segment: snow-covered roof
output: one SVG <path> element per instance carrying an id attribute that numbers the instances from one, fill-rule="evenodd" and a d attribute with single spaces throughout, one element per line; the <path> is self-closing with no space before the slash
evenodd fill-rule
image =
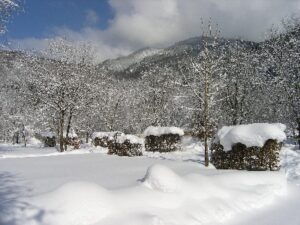
<path id="1" fill-rule="evenodd" d="M 183 137 L 184 133 L 183 129 L 176 127 L 158 127 L 150 126 L 144 131 L 143 135 L 146 136 L 151 136 L 149 135 L 156 136 L 160 136 L 166 134 L 177 134 Z"/>
<path id="2" fill-rule="evenodd" d="M 122 134 L 122 135 L 118 136 L 117 135 L 116 142 L 120 143 L 124 143 L 127 139 L 130 143 L 135 144 L 139 144 L 143 145 L 144 143 L 144 139 L 142 138 L 140 138 L 134 135 L 129 135 Z"/>
<path id="3" fill-rule="evenodd" d="M 224 148 L 224 151 L 230 151 L 233 145 L 238 143 L 242 143 L 248 147 L 256 146 L 261 147 L 264 145 L 267 140 L 272 139 L 276 140 L 279 142 L 285 141 L 286 137 L 284 131 L 287 127 L 283 124 L 277 123 L 276 124 L 260 123 L 255 123 L 253 124 L 244 125 L 230 126 L 225 126 L 218 131 L 217 135 L 217 139 Z"/>
<path id="4" fill-rule="evenodd" d="M 94 132 L 92 135 L 92 139 L 94 140 L 96 138 L 101 138 L 106 137 L 111 138 L 117 133 L 123 134 L 124 133 L 117 131 L 113 131 L 115 132 Z"/>

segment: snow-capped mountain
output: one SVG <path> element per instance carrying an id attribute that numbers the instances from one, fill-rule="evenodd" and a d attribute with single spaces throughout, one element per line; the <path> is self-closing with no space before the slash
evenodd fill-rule
<path id="1" fill-rule="evenodd" d="M 205 37 L 194 37 L 189 39 L 178 42 L 173 45 L 163 49 L 157 49 L 149 48 L 141 49 L 127 56 L 119 57 L 121 58 L 107 60 L 100 64 L 98 68 L 108 70 L 109 73 L 114 75 L 118 77 L 127 78 L 134 78 L 142 76 L 143 72 L 144 72 L 155 66 L 156 68 L 163 67 L 167 67 L 175 69 L 178 65 L 179 62 L 189 55 L 194 55 L 202 51 L 203 47 L 203 43 L 209 41 L 213 41 L 213 39 Z M 258 43 L 251 42 L 239 40 L 230 40 L 221 38 L 217 40 L 217 43 L 220 47 L 225 46 L 225 43 L 237 43 L 241 45 L 249 46 L 251 48 L 258 45 Z"/>
<path id="2" fill-rule="evenodd" d="M 162 49 L 148 48 L 144 48 L 129 54 L 131 55 L 121 57 L 114 59 L 110 59 L 103 62 L 102 65 L 103 66 L 110 70 L 117 71 L 121 71 L 126 69 L 133 64 L 141 62 L 144 58 L 150 57 L 154 55 L 158 55 L 162 53 L 164 50 Z"/>

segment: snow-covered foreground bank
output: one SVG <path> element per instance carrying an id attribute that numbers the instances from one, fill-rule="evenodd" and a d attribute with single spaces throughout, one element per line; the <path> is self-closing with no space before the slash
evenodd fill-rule
<path id="1" fill-rule="evenodd" d="M 300 203 L 300 155 L 299 151 L 292 150 L 293 146 L 287 146 L 282 153 L 282 171 L 275 172 L 218 171 L 213 168 L 205 169 L 201 163 L 203 153 L 200 147 L 190 143 L 186 144 L 187 152 L 163 154 L 157 154 L 149 153 L 142 157 L 130 158 L 126 157 L 108 156 L 102 149 L 87 148 L 78 152 L 72 152 L 61 154 L 55 152 L 55 149 L 44 149 L 36 147 L 26 148 L 0 145 L 0 224 L 9 225 L 20 224 L 77 225 L 120 225 L 161 224 L 165 225 L 212 224 L 279 224 L 300 225 L 299 213 Z"/>

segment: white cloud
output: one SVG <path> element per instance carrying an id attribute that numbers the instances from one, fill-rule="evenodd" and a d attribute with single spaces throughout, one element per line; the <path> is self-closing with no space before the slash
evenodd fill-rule
<path id="1" fill-rule="evenodd" d="M 75 40 L 88 41 L 96 46 L 98 50 L 98 61 L 130 53 L 132 51 L 142 47 L 162 47 L 187 38 L 201 35 L 201 28 L 200 21 L 202 17 L 205 21 L 211 18 L 214 22 L 218 23 L 221 30 L 221 34 L 226 37 L 241 37 L 245 39 L 258 41 L 263 39 L 264 33 L 273 24 L 278 24 L 283 17 L 299 12 L 300 8 L 300 0 L 253 0 L 249 1 L 245 0 L 108 0 L 115 14 L 107 29 L 103 30 L 98 29 L 93 26 L 99 19 L 95 11 L 91 11 L 87 12 L 87 26 L 79 31 L 73 31 L 67 28 L 55 28 L 55 34 L 69 37 Z M 30 45 L 28 40 L 21 40 L 20 44 Z M 31 40 L 34 45 L 40 45 L 38 40 Z M 42 44 L 43 40 L 39 40 Z"/>
<path id="2" fill-rule="evenodd" d="M 95 11 L 93 10 L 87 10 L 86 13 L 86 23 L 88 26 L 92 26 L 97 24 L 99 21 L 99 17 Z"/>

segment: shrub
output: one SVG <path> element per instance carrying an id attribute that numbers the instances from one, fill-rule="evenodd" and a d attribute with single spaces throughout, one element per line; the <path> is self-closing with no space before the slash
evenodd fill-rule
<path id="1" fill-rule="evenodd" d="M 94 146 L 98 146 L 106 148 L 109 144 L 109 142 L 113 140 L 115 135 L 119 135 L 124 133 L 120 132 L 116 131 L 118 132 L 96 132 L 92 134 L 92 141 Z"/>
<path id="2" fill-rule="evenodd" d="M 181 137 L 177 134 L 163 134 L 165 135 L 157 136 L 152 135 L 145 137 L 145 147 L 146 151 L 161 152 L 170 152 L 178 150 L 181 150 Z"/>
<path id="3" fill-rule="evenodd" d="M 183 136 L 185 132 L 181 129 L 176 127 L 154 127 L 152 126 L 147 128 L 144 132 L 145 142 L 145 147 L 146 151 L 161 152 L 170 152 L 178 150 L 181 150 L 181 136 Z"/>
<path id="4" fill-rule="evenodd" d="M 120 156 L 130 156 L 128 157 L 137 156 L 142 156 L 142 152 L 144 147 L 144 143 L 143 139 L 133 135 L 127 135 L 120 133 L 116 133 L 113 138 L 113 139 L 108 141 L 108 150 L 109 148 L 108 154 L 114 154 Z"/>
<path id="5" fill-rule="evenodd" d="M 269 170 L 274 171 L 279 170 L 280 166 L 279 152 L 282 146 L 282 143 L 278 143 L 276 140 L 268 139 L 262 147 L 255 146 L 247 148 L 245 144 L 239 143 L 235 144 L 230 151 L 224 151 L 223 146 L 219 143 L 213 143 L 211 147 L 212 152 L 211 157 L 211 161 L 214 166 L 218 169 L 227 169 L 250 170 L 254 170 L 258 171 L 263 170 Z"/>

